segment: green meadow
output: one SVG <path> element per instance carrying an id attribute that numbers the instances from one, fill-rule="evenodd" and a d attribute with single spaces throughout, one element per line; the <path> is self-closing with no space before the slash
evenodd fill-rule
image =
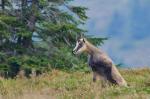
<path id="1" fill-rule="evenodd" d="M 0 84 L 0 99 L 150 99 L 150 78 L 149 73 L 150 75 L 150 69 L 147 68 L 143 69 L 132 69 L 128 70 L 123 69 L 119 70 L 128 83 L 128 87 L 111 86 L 103 87 L 102 88 L 100 80 L 99 80 L 95 83 L 92 82 L 92 73 L 79 72 L 75 72 L 69 73 L 58 70 L 53 70 L 52 72 L 40 75 L 41 76 L 30 78 L 26 78 L 6 79 L 2 79 L 1 77 Z"/>
<path id="2" fill-rule="evenodd" d="M 148 65 L 149 60 L 144 59 L 149 59 L 148 52 L 149 54 L 148 43 L 149 38 L 147 38 L 149 31 L 149 21 L 146 20 L 149 18 L 145 9 L 149 3 L 147 3 L 145 7 L 138 4 L 143 0 L 130 0 L 132 1 L 130 5 L 132 9 L 121 5 L 120 6 L 127 8 L 130 13 L 124 13 L 121 15 L 116 11 L 122 11 L 121 9 L 117 10 L 118 6 L 116 0 L 110 0 L 109 5 L 107 6 L 100 0 L 100 4 L 104 4 L 103 6 L 98 6 L 100 10 L 90 10 L 92 7 L 86 7 L 84 3 L 81 5 L 76 5 L 75 2 L 80 0 L 0 0 L 0 99 L 150 99 L 150 68 L 132 69 L 119 69 L 122 75 L 128 83 L 128 87 L 120 87 L 115 85 L 103 87 L 101 81 L 93 82 L 92 79 L 92 71 L 89 72 L 89 69 L 87 65 L 87 54 L 80 55 L 74 55 L 72 51 L 76 45 L 77 38 L 84 37 L 95 46 L 100 47 L 107 39 L 111 42 L 108 48 L 110 52 L 108 56 L 116 56 L 111 58 L 113 59 L 117 58 L 120 60 L 129 60 L 134 62 L 143 63 Z M 117 67 L 123 67 L 126 61 L 120 61 L 114 60 Z M 114 15 L 112 15 L 108 8 L 112 2 L 114 8 L 116 9 Z M 133 57 L 126 57 L 127 54 L 126 49 L 131 48 L 130 55 L 132 52 Z M 103 11 L 104 13 L 104 18 L 101 23 L 102 17 L 98 15 L 98 19 L 94 14 L 98 13 L 102 14 Z M 87 0 L 86 2 L 92 3 L 96 7 L 94 0 Z M 108 31 L 104 24 L 111 23 L 113 24 L 108 25 Z M 87 22 L 92 22 L 89 29 Z M 119 5 L 121 1 L 126 5 L 125 0 L 120 0 Z M 92 18 L 87 12 L 87 10 L 91 12 Z M 112 17 L 109 23 L 108 20 L 108 16 Z M 104 33 L 108 33 L 106 36 L 102 35 L 105 29 Z M 86 40 L 82 40 L 84 43 L 80 44 L 82 47 Z M 105 5 L 108 9 L 102 9 Z M 129 35 L 121 34 L 123 33 L 130 33 Z M 128 16 L 130 20 L 125 20 Z M 129 59 L 121 59 L 121 57 L 127 58 Z M 117 35 L 119 35 L 118 40 L 117 42 Z M 109 13 L 107 17 L 105 13 Z M 98 31 L 94 30 L 98 27 Z M 144 65 L 138 64 L 142 67 Z M 136 2 L 134 8 L 134 2 Z M 136 41 L 135 38 L 139 38 Z M 96 26 L 99 21 L 100 23 Z M 92 53 L 96 51 L 93 50 Z M 136 58 L 132 60 L 131 58 Z M 123 42 L 127 41 L 127 43 Z"/>

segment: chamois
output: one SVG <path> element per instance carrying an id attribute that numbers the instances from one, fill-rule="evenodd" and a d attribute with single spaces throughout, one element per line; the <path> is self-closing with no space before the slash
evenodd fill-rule
<path id="1" fill-rule="evenodd" d="M 91 68 L 93 72 L 93 82 L 95 82 L 98 74 L 102 79 L 103 77 L 103 81 L 107 81 L 113 84 L 115 84 L 121 86 L 127 86 L 127 83 L 126 82 L 117 69 L 115 65 L 113 65 L 113 61 L 109 58 L 107 54 L 105 53 L 100 49 L 99 49 L 93 45 L 88 41 L 87 40 L 86 38 L 78 38 L 76 44 L 75 48 L 73 49 L 73 53 L 75 54 L 79 54 L 83 52 L 86 52 L 88 55 L 89 56 L 88 63 Z"/>

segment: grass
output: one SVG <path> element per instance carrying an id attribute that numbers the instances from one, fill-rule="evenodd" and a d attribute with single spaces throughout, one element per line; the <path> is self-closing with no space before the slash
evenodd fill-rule
<path id="1" fill-rule="evenodd" d="M 0 80 L 0 99 L 149 99 L 150 97 L 150 69 L 146 68 L 145 69 L 125 70 L 120 70 L 121 73 L 128 83 L 130 85 L 127 87 L 110 86 L 103 88 L 102 89 L 100 81 L 98 81 L 95 83 L 92 82 L 92 73 L 77 72 L 69 73 L 57 70 L 54 70 L 50 73 L 44 74 L 38 77 L 33 78 L 29 79 L 18 79 L 20 78 L 14 79 L 4 79 Z"/>

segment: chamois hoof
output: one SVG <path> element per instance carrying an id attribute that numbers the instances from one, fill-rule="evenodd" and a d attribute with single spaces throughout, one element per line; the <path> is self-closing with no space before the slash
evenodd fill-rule
<path id="1" fill-rule="evenodd" d="M 96 82 L 96 78 L 93 78 L 93 82 Z"/>

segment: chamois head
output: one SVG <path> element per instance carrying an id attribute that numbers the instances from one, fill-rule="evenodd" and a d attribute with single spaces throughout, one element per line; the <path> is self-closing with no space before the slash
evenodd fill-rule
<path id="1" fill-rule="evenodd" d="M 86 49 L 86 42 L 85 38 L 81 37 L 77 39 L 75 48 L 73 50 L 74 55 L 75 54 L 79 54 L 86 51 L 87 47 Z"/>

